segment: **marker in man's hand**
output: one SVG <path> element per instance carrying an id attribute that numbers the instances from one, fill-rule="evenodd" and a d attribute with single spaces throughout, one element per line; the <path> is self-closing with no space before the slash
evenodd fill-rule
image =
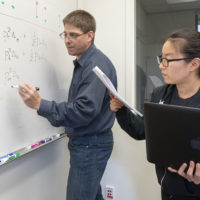
<path id="1" fill-rule="evenodd" d="M 14 88 L 19 89 L 19 85 L 11 85 L 11 88 Z M 39 91 L 41 89 L 39 87 L 35 87 L 36 91 Z"/>

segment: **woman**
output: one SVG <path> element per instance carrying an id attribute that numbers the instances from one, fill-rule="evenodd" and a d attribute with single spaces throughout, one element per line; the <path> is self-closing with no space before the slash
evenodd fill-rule
<path id="1" fill-rule="evenodd" d="M 155 89 L 152 94 L 151 102 L 169 104 L 200 108 L 200 33 L 194 30 L 183 29 L 174 32 L 169 35 L 165 41 L 162 48 L 162 55 L 157 57 L 160 69 L 165 82 L 165 85 Z M 162 200 L 195 200 L 200 199 L 200 163 L 195 163 L 191 160 L 188 167 L 186 163 L 182 164 L 178 170 L 168 167 L 167 169 L 156 165 L 156 170 L 158 181 L 161 186 Z M 111 99 L 112 97 L 110 107 L 112 111 L 116 112 L 116 116 L 121 128 L 127 132 L 130 136 L 138 140 L 145 139 L 144 124 L 143 119 L 135 115 L 129 110 L 116 98 L 110 93 Z"/>

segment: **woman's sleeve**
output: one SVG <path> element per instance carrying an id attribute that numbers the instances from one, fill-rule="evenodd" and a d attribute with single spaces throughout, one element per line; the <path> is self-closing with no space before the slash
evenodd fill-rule
<path id="1" fill-rule="evenodd" d="M 116 113 L 116 117 L 119 124 L 122 129 L 126 132 L 133 138 L 137 140 L 140 140 L 145 139 L 145 135 L 144 122 L 143 118 L 137 115 L 132 113 L 129 109 L 124 106 L 124 107 L 117 111 Z"/>

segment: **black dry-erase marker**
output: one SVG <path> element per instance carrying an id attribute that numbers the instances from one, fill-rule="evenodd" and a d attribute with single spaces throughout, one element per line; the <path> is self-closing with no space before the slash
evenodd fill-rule
<path id="1" fill-rule="evenodd" d="M 11 88 L 15 88 L 19 89 L 19 85 L 11 85 Z M 41 89 L 39 87 L 35 87 L 36 91 L 39 91 Z"/>

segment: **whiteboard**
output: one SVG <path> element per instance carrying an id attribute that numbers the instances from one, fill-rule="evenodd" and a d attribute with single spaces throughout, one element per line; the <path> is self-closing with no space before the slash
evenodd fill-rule
<path id="1" fill-rule="evenodd" d="M 2 0 L 0 6 L 0 20 L 1 24 L 0 29 L 0 123 L 0 156 L 1 156 L 25 147 L 36 141 L 64 131 L 63 127 L 59 128 L 52 127 L 46 119 L 37 115 L 36 111 L 26 107 L 18 94 L 17 89 L 11 88 L 11 85 L 25 83 L 29 83 L 40 88 L 39 92 L 42 98 L 50 100 L 55 100 L 59 102 L 67 100 L 67 95 L 73 69 L 72 57 L 68 56 L 64 43 L 59 37 L 59 33 L 63 31 L 62 19 L 71 10 L 68 0 L 46 1 L 36 0 L 38 1 L 30 0 Z M 63 8 L 69 8 L 68 10 Z"/>

